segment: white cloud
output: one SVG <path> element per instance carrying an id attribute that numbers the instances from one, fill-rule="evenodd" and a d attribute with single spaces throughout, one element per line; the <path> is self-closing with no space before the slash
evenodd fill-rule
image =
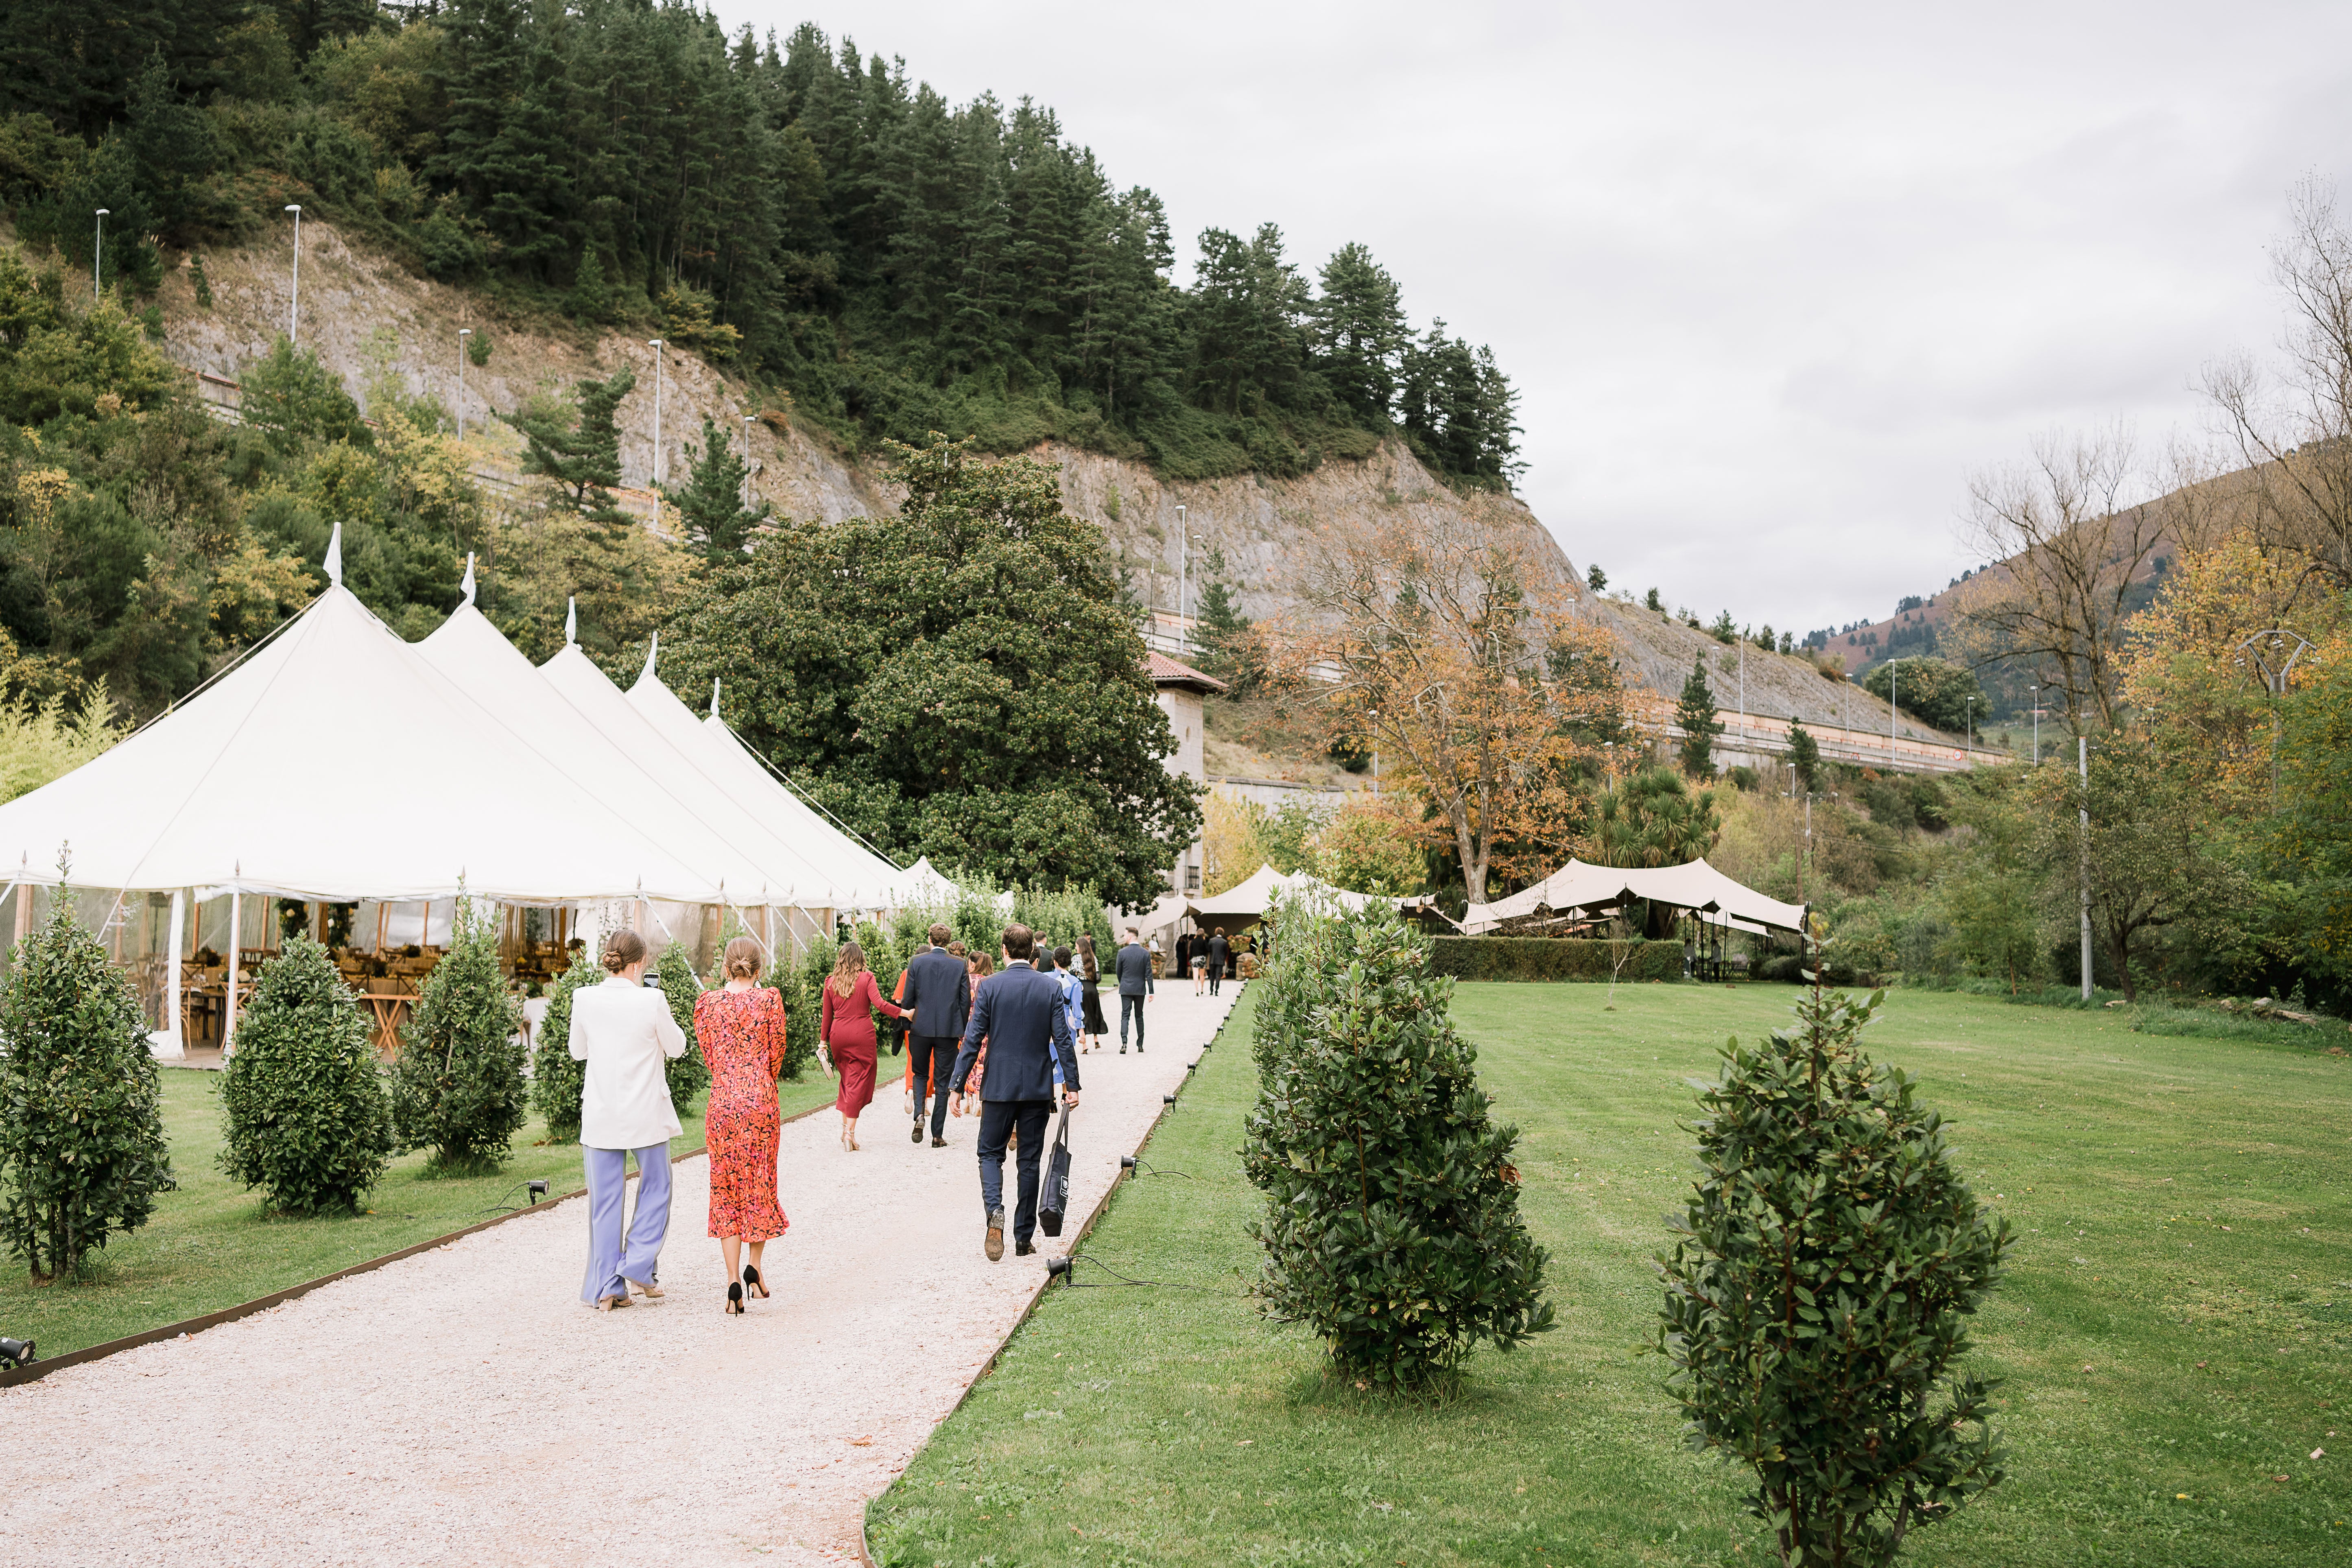
<path id="1" fill-rule="evenodd" d="M 1883 5 L 1274 5 L 1207 0 L 1181 7 L 879 0 L 833 12 L 725 0 L 721 19 L 785 32 L 803 18 L 891 55 L 959 102 L 984 90 L 1048 103 L 1118 183 L 1149 184 L 1167 200 L 1182 256 L 1201 228 L 1278 222 L 1305 266 L 1360 239 L 1400 278 L 1417 324 L 1436 316 L 1494 350 L 1523 392 L 1528 498 L 1580 566 L 1597 559 L 1616 581 L 1748 619 L 1803 627 L 1889 612 L 1897 595 L 1936 588 L 1968 564 L 1951 530 L 1969 469 L 2019 456 L 2035 430 L 2126 417 L 2150 445 L 2203 420 L 2190 384 L 2204 359 L 2277 336 L 2263 247 L 2282 220 L 2285 187 L 2309 171 L 2330 176 L 2352 114 L 2352 9 L 2318 5 L 1983 5 L 1913 14 Z"/>

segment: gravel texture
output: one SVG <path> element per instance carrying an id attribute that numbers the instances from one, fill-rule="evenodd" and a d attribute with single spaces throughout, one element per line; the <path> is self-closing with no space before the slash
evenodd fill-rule
<path id="1" fill-rule="evenodd" d="M 768 1558 L 794 1564 L 856 1561 L 861 1510 L 904 1467 L 1012 1330 L 1060 1242 L 992 1266 L 983 1258 L 972 1118 L 949 1120 L 950 1148 L 910 1145 L 900 1089 L 887 1079 L 862 1123 L 862 1152 L 844 1153 L 830 1110 L 783 1129 L 781 1194 L 793 1228 L 767 1252 L 772 1298 L 730 1320 L 717 1244 L 705 1237 L 707 1161 L 680 1163 L 662 1273 L 667 1299 L 602 1315 L 576 1301 L 587 1209 L 579 1198 L 194 1337 L 149 1345 L 0 1393 L 0 1561 L 9 1563 L 642 1564 Z M 1150 1054 L 1087 1056 L 1082 1107 L 1072 1115 L 1073 1228 L 1106 1189 L 1239 994 L 1206 999 L 1173 984 L 1150 1003 Z"/>

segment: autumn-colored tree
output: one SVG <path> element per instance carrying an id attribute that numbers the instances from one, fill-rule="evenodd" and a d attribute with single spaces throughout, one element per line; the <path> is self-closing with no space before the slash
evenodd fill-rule
<path id="1" fill-rule="evenodd" d="M 1547 872 L 1574 849 L 1584 815 L 1580 775 L 1598 769 L 1601 737 L 1624 725 L 1622 689 L 1582 678 L 1583 667 L 1614 658 L 1611 633 L 1571 614 L 1572 598 L 1527 528 L 1513 520 L 1458 515 L 1378 520 L 1328 529 L 1298 584 L 1305 619 L 1293 626 L 1287 649 L 1299 667 L 1337 671 L 1329 709 L 1336 739 L 1378 746 L 1400 783 L 1435 807 L 1425 836 L 1458 855 L 1469 900 L 1484 902 L 1489 876 Z M 1556 679 L 1555 668 L 1580 673 Z"/>

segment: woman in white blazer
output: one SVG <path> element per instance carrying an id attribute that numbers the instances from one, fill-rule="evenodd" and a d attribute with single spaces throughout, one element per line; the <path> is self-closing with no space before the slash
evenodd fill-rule
<path id="1" fill-rule="evenodd" d="M 657 1258 L 667 1229 L 672 1184 L 667 1142 L 682 1131 L 667 1088 L 665 1061 L 684 1055 L 687 1041 L 661 993 L 640 984 L 647 963 L 646 943 L 634 932 L 623 930 L 607 938 L 600 959 L 608 975 L 601 984 L 573 993 L 568 1041 L 571 1057 L 586 1063 L 580 1135 L 589 1195 L 590 1248 L 581 1299 L 602 1310 L 630 1305 L 629 1286 L 648 1299 L 659 1298 Z M 625 1243 L 622 1226 L 627 1158 L 634 1152 L 640 1174 L 639 1200 Z"/>

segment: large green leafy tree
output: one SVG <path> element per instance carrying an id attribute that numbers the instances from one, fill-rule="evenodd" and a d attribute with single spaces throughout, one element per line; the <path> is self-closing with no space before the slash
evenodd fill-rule
<path id="1" fill-rule="evenodd" d="M 103 947 L 77 919 L 71 891 L 61 888 L 52 898 L 48 918 L 16 948 L 0 1005 L 0 1242 L 26 1263 L 37 1284 L 70 1273 L 110 1236 L 140 1228 L 151 1215 L 157 1194 L 174 1187 L 161 1117 L 158 1078 L 139 1000 Z"/>
<path id="2" fill-rule="evenodd" d="M 262 1188 L 278 1209 L 297 1213 L 348 1212 L 379 1179 L 390 1158 L 392 1137 L 388 1101 L 369 1025 L 324 945 L 297 933 L 260 970 L 252 1000 L 240 1016 L 234 1051 L 222 1076 L 223 1145 L 218 1157 L 222 1170 L 249 1188 Z"/>
<path id="3" fill-rule="evenodd" d="M 1307 1324 L 1324 1339 L 1338 1370 L 1389 1391 L 1414 1391 L 1453 1369 L 1481 1339 L 1507 1350 L 1554 1326 L 1555 1309 L 1543 1294 L 1548 1254 L 1530 1236 L 1517 1208 L 1517 1129 L 1494 1123 L 1475 1073 L 1475 1052 L 1447 1017 L 1454 980 L 1430 972 L 1428 942 L 1390 910 L 1359 918 L 1327 917 L 1303 907 L 1280 910 L 1269 984 L 1275 1002 L 1260 1014 L 1255 1051 L 1263 1075 L 1260 1097 L 1244 1130 L 1244 1169 L 1267 1203 L 1253 1229 L 1266 1253 L 1255 1290 L 1272 1317 Z"/>
<path id="4" fill-rule="evenodd" d="M 1936 656 L 1916 656 L 1890 660 L 1871 669 L 1861 683 L 1865 690 L 1885 700 L 1892 692 L 1898 709 L 1939 730 L 1959 733 L 1968 725 L 1971 712 L 1981 718 L 1988 709 L 1985 695 L 1977 677 L 1965 667 Z"/>
<path id="5" fill-rule="evenodd" d="M 1094 886 L 1111 902 L 1146 903 L 1164 889 L 1164 868 L 1200 829 L 1196 789 L 1161 767 L 1175 741 L 1146 676 L 1141 641 L 1121 609 L 1099 527 L 1062 510 L 1055 468 L 1027 458 L 980 463 L 964 442 L 902 451 L 892 478 L 907 493 L 898 516 L 781 525 L 743 564 L 718 570 L 696 588 L 665 637 L 665 669 L 682 689 L 700 695 L 720 676 L 735 728 L 835 812 L 898 856 L 986 872 L 1003 881 Z"/>
<path id="6" fill-rule="evenodd" d="M 1872 1063 L 1858 1038 L 1882 995 L 1863 1005 L 1817 988 L 1797 1005 L 1795 1022 L 1752 1048 L 1728 1044 L 1718 1082 L 1699 1097 L 1698 1176 L 1670 1255 L 1659 1259 L 1665 1294 L 1657 1342 L 1692 1447 L 1748 1466 L 1757 1478 L 1749 1509 L 1771 1529 L 1784 1564 L 1843 1568 L 1888 1563 L 1911 1531 L 1939 1521 L 2002 1478 L 2002 1451 L 1989 1422 L 1992 1381 L 1959 1374 L 1968 1321 L 1996 1284 L 2011 1237 L 2005 1222 L 1986 1214 L 1951 1160 L 1939 1115 L 1916 1102 L 1914 1080 Z"/>
<path id="7" fill-rule="evenodd" d="M 507 1159 L 512 1137 L 527 1116 L 527 1093 L 518 1013 L 499 969 L 497 925 L 488 907 L 460 897 L 446 952 L 427 977 L 412 1017 L 402 1032 L 402 1047 L 391 1079 L 395 1136 L 404 1149 L 430 1147 L 432 1168 L 451 1174 L 495 1170 Z"/>

